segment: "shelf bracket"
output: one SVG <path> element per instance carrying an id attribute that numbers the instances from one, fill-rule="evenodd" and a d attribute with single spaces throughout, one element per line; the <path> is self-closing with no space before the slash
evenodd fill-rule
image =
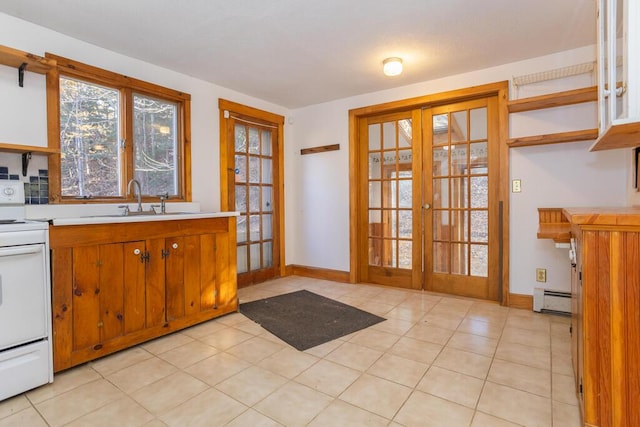
<path id="1" fill-rule="evenodd" d="M 29 162 L 32 156 L 32 152 L 24 152 L 26 153 L 22 153 L 22 174 L 25 178 L 27 175 L 27 173 Z"/>
<path id="2" fill-rule="evenodd" d="M 24 81 L 24 73 L 26 69 L 27 65 L 27 63 L 25 62 L 20 65 L 18 69 L 18 81 L 19 87 L 23 87 Z"/>

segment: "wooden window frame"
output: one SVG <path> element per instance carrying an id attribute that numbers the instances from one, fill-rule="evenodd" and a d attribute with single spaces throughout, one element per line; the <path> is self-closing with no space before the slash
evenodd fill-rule
<path id="1" fill-rule="evenodd" d="M 136 201 L 133 195 L 127 194 L 126 185 L 134 177 L 133 110 L 133 93 L 175 103 L 178 107 L 177 164 L 178 184 L 177 195 L 171 197 L 171 201 L 180 202 L 188 202 L 192 201 L 191 168 L 191 125 L 190 112 L 191 95 L 79 62 L 49 53 L 45 53 L 45 57 L 56 61 L 58 66 L 47 73 L 47 127 L 49 148 L 60 151 L 60 77 L 62 76 L 93 84 L 105 86 L 118 90 L 121 98 L 120 127 L 125 140 L 130 142 L 125 147 L 121 173 L 122 177 L 121 196 L 107 197 L 94 197 L 79 200 L 74 197 L 62 196 L 61 179 L 61 154 L 51 155 L 48 162 L 49 174 L 49 203 L 61 204 L 86 203 L 132 203 Z M 152 195 L 142 195 L 143 202 L 153 202 L 158 200 Z"/>

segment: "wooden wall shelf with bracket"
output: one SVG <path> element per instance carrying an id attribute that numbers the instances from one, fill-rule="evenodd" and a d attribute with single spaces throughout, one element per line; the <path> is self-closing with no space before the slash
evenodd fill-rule
<path id="1" fill-rule="evenodd" d="M 26 176 L 28 167 L 31 157 L 32 153 L 47 155 L 52 155 L 59 154 L 61 150 L 47 147 L 35 146 L 24 145 L 5 143 L 0 143 L 0 152 L 7 152 L 21 154 L 22 156 L 22 172 L 23 176 Z"/>
<path id="2" fill-rule="evenodd" d="M 18 81 L 20 86 L 23 86 L 24 71 L 34 72 L 40 74 L 45 74 L 56 67 L 56 61 L 33 54 L 1 45 L 0 46 L 0 64 L 18 68 Z"/>

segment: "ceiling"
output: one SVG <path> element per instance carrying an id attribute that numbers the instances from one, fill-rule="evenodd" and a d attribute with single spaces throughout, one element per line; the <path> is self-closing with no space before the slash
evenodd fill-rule
<path id="1" fill-rule="evenodd" d="M 590 0 L 223 0 L 1 0 L 0 11 L 125 55 L 133 57 L 292 109 L 323 102 L 406 85 L 593 44 L 596 39 L 595 29 L 596 1 Z M 396 78 L 382 75 L 382 60 L 391 56 L 400 56 L 404 59 L 405 72 Z"/>

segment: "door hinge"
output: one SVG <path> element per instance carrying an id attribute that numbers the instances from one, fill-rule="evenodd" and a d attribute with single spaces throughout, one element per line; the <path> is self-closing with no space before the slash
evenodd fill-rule
<path id="1" fill-rule="evenodd" d="M 150 258 L 150 254 L 149 251 L 145 251 L 140 257 L 141 257 L 141 262 L 149 262 Z"/>
<path id="2" fill-rule="evenodd" d="M 170 255 L 170 251 L 167 249 L 162 249 L 161 251 L 161 255 L 162 259 L 166 259 Z"/>
<path id="3" fill-rule="evenodd" d="M 570 325 L 569 330 L 569 331 L 572 336 L 572 332 L 573 330 L 572 325 Z"/>
<path id="4" fill-rule="evenodd" d="M 578 278 L 581 286 L 582 284 L 582 271 L 579 271 L 578 274 Z"/>
<path id="5" fill-rule="evenodd" d="M 583 394 L 583 390 L 582 377 L 580 380 L 579 389 L 579 393 L 582 394 Z"/>

